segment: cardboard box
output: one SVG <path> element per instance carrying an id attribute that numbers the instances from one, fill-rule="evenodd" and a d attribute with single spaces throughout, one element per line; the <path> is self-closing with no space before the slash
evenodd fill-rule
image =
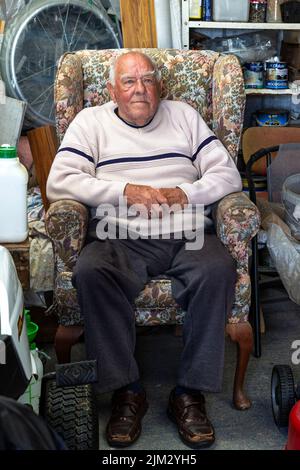
<path id="1" fill-rule="evenodd" d="M 281 54 L 281 60 L 288 63 L 288 65 L 295 68 L 296 69 L 300 69 L 300 44 L 294 44 L 286 43 L 282 40 L 280 56 Z"/>

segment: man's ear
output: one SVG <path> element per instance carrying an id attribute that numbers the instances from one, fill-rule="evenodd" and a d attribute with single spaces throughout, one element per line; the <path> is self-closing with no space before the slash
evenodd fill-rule
<path id="1" fill-rule="evenodd" d="M 116 104 L 116 99 L 115 95 L 114 88 L 110 82 L 107 83 L 107 88 L 109 92 L 111 98 Z"/>

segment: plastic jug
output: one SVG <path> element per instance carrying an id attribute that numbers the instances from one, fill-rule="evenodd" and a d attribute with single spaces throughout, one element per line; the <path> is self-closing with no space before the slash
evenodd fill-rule
<path id="1" fill-rule="evenodd" d="M 0 147 L 0 243 L 15 243 L 24 241 L 28 235 L 27 212 L 27 188 L 28 176 L 26 168 L 20 162 L 17 156 L 16 148 L 5 144 Z"/>

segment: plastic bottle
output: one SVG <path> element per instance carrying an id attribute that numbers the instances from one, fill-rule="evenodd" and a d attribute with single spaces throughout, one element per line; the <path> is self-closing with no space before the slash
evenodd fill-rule
<path id="1" fill-rule="evenodd" d="M 0 243 L 15 243 L 24 241 L 28 235 L 27 212 L 27 190 L 28 174 L 26 169 L 20 162 L 17 156 L 16 148 L 6 144 L 0 146 Z"/>
<path id="2" fill-rule="evenodd" d="M 33 373 L 29 384 L 26 390 L 22 396 L 17 400 L 22 403 L 31 405 L 35 413 L 39 414 L 39 408 L 41 393 L 41 388 L 43 373 L 43 364 L 39 356 L 39 353 L 34 342 L 30 344 L 32 361 L 33 363 Z"/>

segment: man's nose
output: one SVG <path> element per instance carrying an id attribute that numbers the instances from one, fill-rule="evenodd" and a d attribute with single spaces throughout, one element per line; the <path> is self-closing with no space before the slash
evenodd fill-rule
<path id="1" fill-rule="evenodd" d="M 142 79 L 140 78 L 138 78 L 136 82 L 135 92 L 138 93 L 145 93 L 145 86 Z"/>

